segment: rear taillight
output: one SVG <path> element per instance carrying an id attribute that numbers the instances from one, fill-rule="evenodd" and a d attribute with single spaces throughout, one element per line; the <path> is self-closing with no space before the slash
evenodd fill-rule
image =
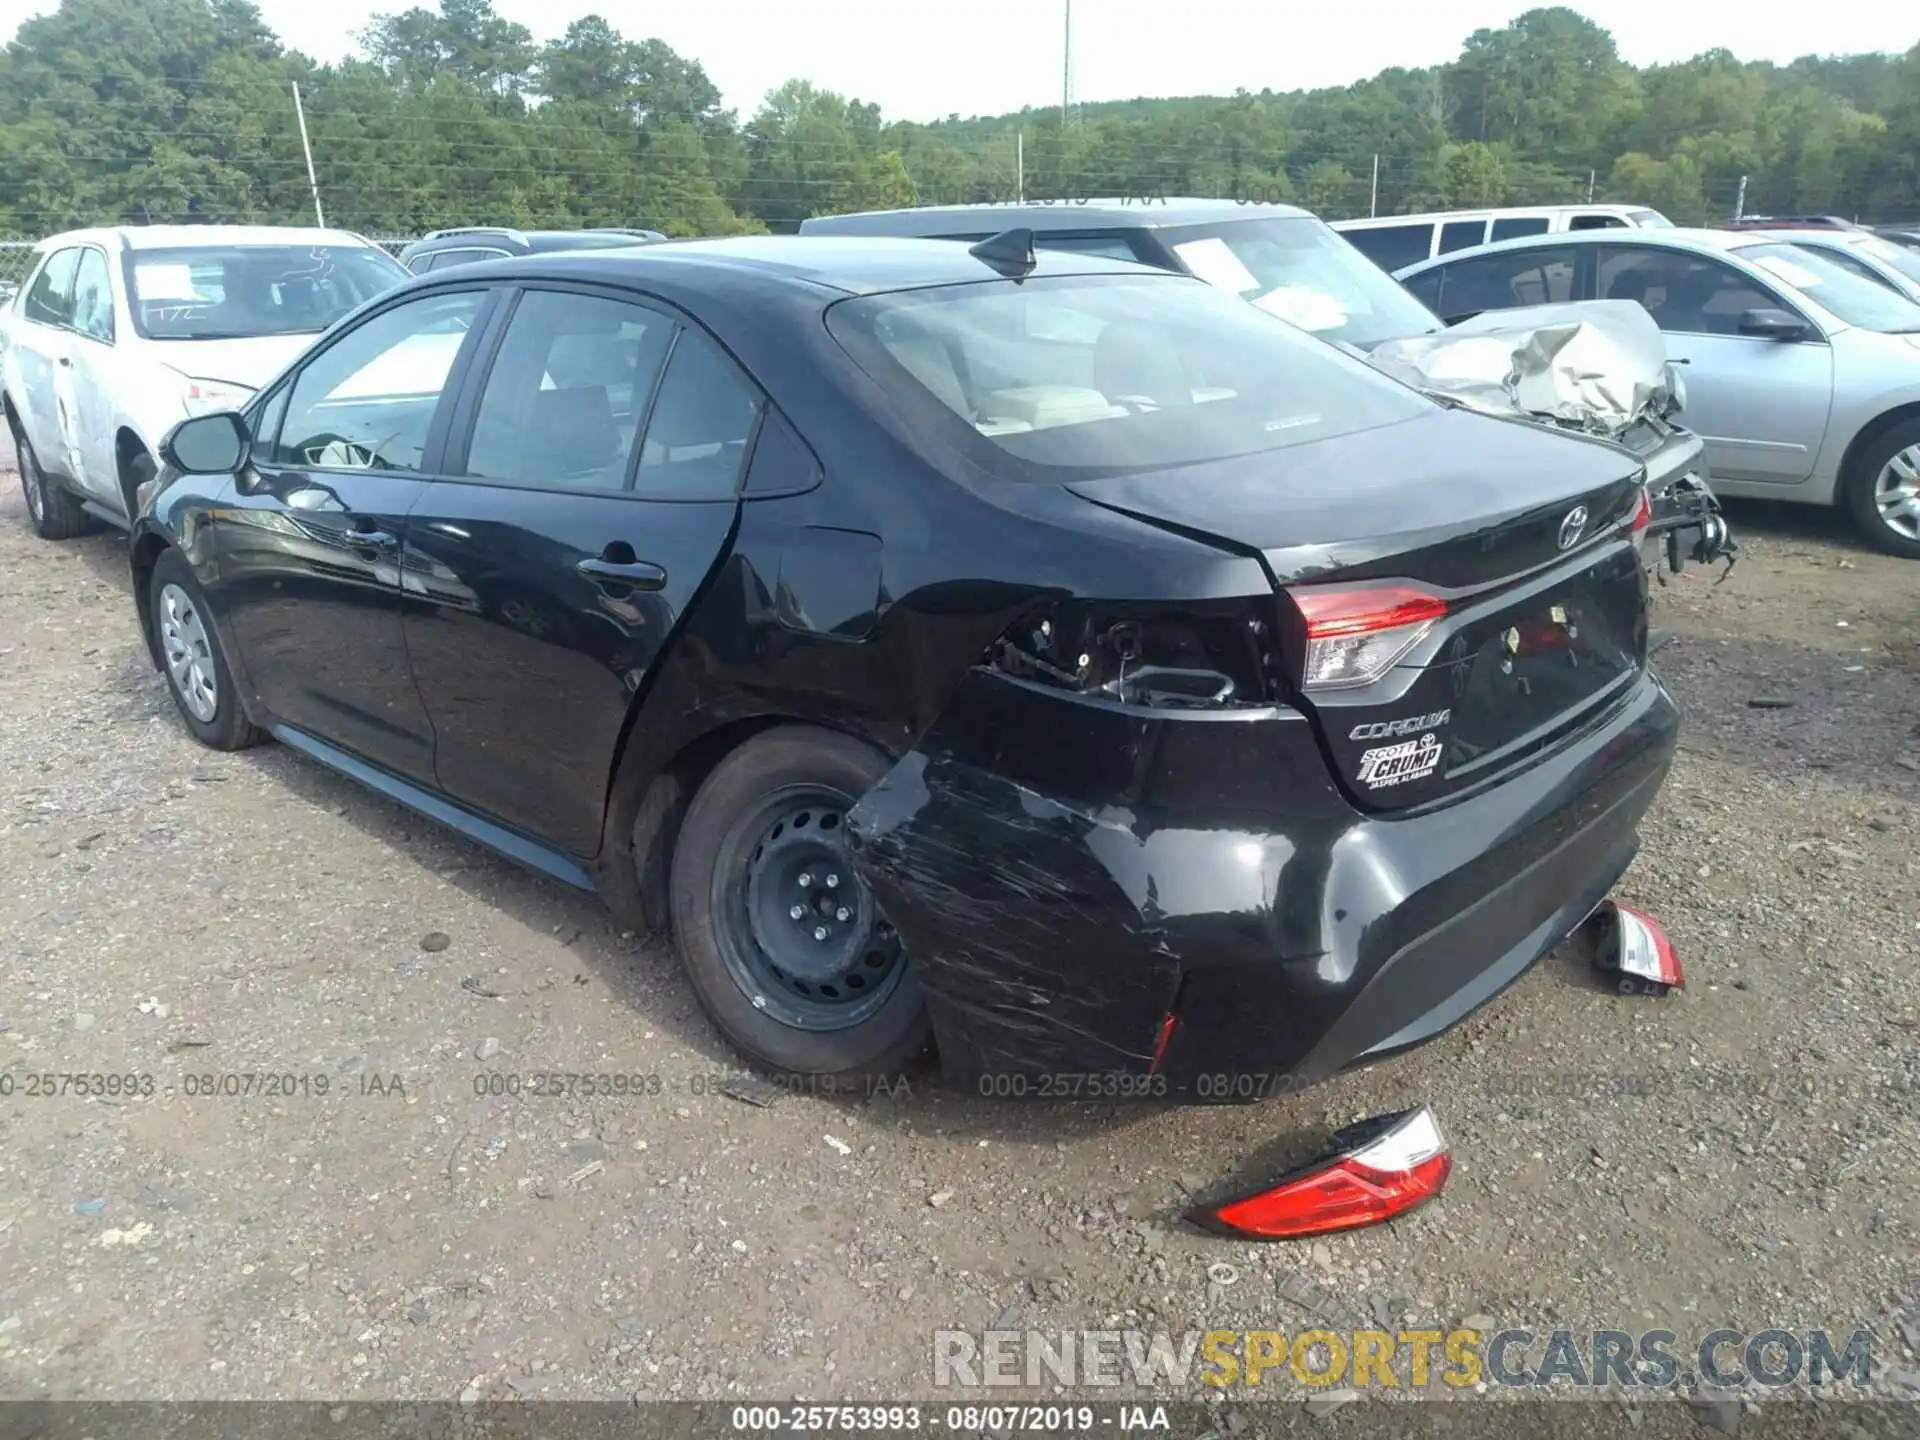
<path id="1" fill-rule="evenodd" d="M 1353 587 L 1298 587 L 1287 592 L 1304 621 L 1306 641 L 1301 685 L 1307 692 L 1366 685 L 1380 678 L 1427 635 L 1435 622 L 1447 614 L 1446 600 L 1410 585 L 1390 584 Z"/>
<path id="2" fill-rule="evenodd" d="M 1644 486 L 1639 489 L 1629 524 L 1630 532 L 1637 535 L 1646 530 L 1652 521 L 1652 507 L 1648 490 Z"/>
<path id="3" fill-rule="evenodd" d="M 1247 1239 L 1287 1239 L 1354 1229 L 1382 1223 L 1433 1198 L 1444 1186 L 1452 1168 L 1447 1144 L 1429 1108 L 1424 1107 L 1368 1124 L 1369 1139 L 1246 1198 L 1207 1208 L 1191 1217 L 1208 1228 Z"/>

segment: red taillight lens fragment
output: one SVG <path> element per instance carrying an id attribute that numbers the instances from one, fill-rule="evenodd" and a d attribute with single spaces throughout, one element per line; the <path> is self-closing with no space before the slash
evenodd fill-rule
<path id="1" fill-rule="evenodd" d="M 1442 1191 L 1451 1170 L 1451 1159 L 1446 1142 L 1429 1108 L 1423 1107 L 1392 1119 L 1388 1130 L 1362 1146 L 1317 1163 L 1268 1189 L 1211 1209 L 1198 1219 L 1214 1229 L 1247 1239 L 1289 1239 L 1373 1226 L 1419 1206 Z"/>
<path id="2" fill-rule="evenodd" d="M 1328 588 L 1302 587 L 1288 592 L 1305 623 L 1307 643 L 1302 685 L 1307 690 L 1339 688 L 1371 683 L 1395 665 L 1447 612 L 1446 600 L 1411 586 L 1390 584 L 1381 586 Z"/>
<path id="3" fill-rule="evenodd" d="M 1684 987 L 1683 970 L 1670 940 L 1652 916 L 1615 901 L 1604 902 L 1595 916 L 1603 927 L 1596 959 L 1602 968 L 1616 973 L 1623 991 L 1661 994 Z"/>
<path id="4" fill-rule="evenodd" d="M 1630 532 L 1636 534 L 1642 532 L 1650 525 L 1652 517 L 1652 508 L 1649 494 L 1644 485 L 1639 492 L 1629 524 Z"/>

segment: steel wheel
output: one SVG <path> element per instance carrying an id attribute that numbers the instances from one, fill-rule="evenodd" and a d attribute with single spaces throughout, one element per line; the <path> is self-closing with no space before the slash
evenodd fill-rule
<path id="1" fill-rule="evenodd" d="M 1920 540 L 1920 443 L 1898 451 L 1889 458 L 1877 477 L 1873 498 L 1882 523 L 1896 534 L 1907 540 Z"/>
<path id="2" fill-rule="evenodd" d="M 172 683 L 188 711 L 203 724 L 211 724 L 217 712 L 219 697 L 214 659 L 207 630 L 192 598 L 179 585 L 168 583 L 161 590 L 159 628 L 164 658 Z"/>
<path id="3" fill-rule="evenodd" d="M 883 1007 L 905 973 L 901 942 L 849 864 L 844 821 L 854 798 L 822 786 L 793 786 L 769 794 L 730 827 L 713 873 L 715 937 L 730 975 L 755 1008 L 792 1027 L 815 1031 L 842 1030 L 861 1023 Z"/>

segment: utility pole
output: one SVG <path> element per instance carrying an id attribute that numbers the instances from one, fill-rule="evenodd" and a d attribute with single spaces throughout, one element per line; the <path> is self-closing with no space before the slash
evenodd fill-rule
<path id="1" fill-rule="evenodd" d="M 1744 215 L 1744 198 L 1747 188 L 1748 176 L 1744 174 L 1740 177 L 1732 218 L 1737 221 Z"/>
<path id="2" fill-rule="evenodd" d="M 1071 0 L 1064 0 L 1063 79 L 1062 102 L 1062 130 L 1071 122 L 1072 96 L 1072 70 L 1071 51 L 1072 33 Z"/>
<path id="3" fill-rule="evenodd" d="M 1020 203 L 1024 203 L 1024 130 L 1016 132 L 1016 191 L 1017 199 Z"/>
<path id="4" fill-rule="evenodd" d="M 1594 198 L 1596 185 L 1597 171 L 1590 169 L 1589 181 L 1589 185 L 1587 193 L 1587 204 L 1592 205 Z"/>
<path id="5" fill-rule="evenodd" d="M 1379 156 L 1377 151 L 1373 156 L 1369 214 L 1369 218 L 1377 217 L 1377 205 L 1379 170 Z"/>
<path id="6" fill-rule="evenodd" d="M 317 226 L 326 228 L 321 204 L 308 132 L 298 84 L 294 82 L 292 86 L 293 97 L 307 170 Z"/>

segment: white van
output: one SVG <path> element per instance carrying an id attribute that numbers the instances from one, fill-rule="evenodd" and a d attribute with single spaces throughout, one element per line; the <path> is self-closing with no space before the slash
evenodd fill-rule
<path id="1" fill-rule="evenodd" d="M 1594 204 L 1497 208 L 1382 217 L 1331 222 L 1332 228 L 1389 273 L 1431 257 L 1487 243 L 1530 235 L 1588 229 L 1670 227 L 1673 223 L 1658 211 L 1638 206 Z"/>

